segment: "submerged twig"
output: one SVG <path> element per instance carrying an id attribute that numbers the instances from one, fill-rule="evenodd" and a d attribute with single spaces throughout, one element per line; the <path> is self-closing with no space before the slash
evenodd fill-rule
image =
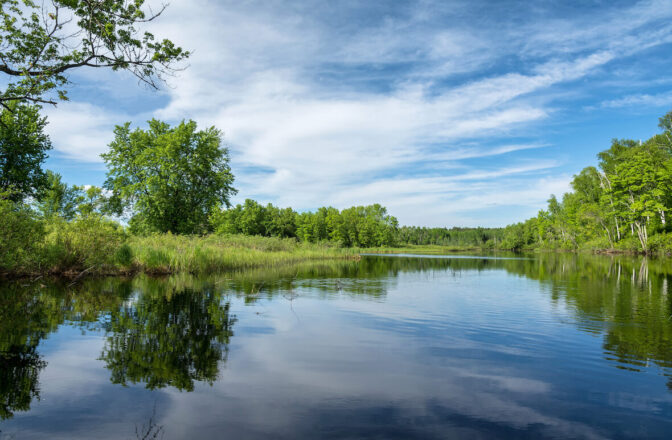
<path id="1" fill-rule="evenodd" d="M 97 266 L 95 265 L 86 269 L 77 275 L 72 282 L 67 286 L 69 287 L 73 286 L 85 273 Z"/>
<path id="2" fill-rule="evenodd" d="M 155 420 L 156 414 L 156 404 L 155 402 L 152 414 L 149 419 L 148 425 L 145 427 L 144 423 L 140 428 L 136 425 L 135 430 L 136 438 L 139 440 L 153 440 L 163 438 L 165 432 L 162 425 L 158 425 Z"/>

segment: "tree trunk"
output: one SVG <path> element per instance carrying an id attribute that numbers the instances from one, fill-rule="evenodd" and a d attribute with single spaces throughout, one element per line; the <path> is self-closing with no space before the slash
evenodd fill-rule
<path id="1" fill-rule="evenodd" d="M 610 204 L 613 210 L 614 206 L 613 198 L 611 195 L 611 184 L 608 177 L 605 173 L 598 173 L 603 189 L 607 190 L 609 197 Z M 614 219 L 616 228 L 616 232 L 617 240 L 621 241 L 621 236 L 618 218 L 615 214 Z"/>
<path id="2" fill-rule="evenodd" d="M 614 249 L 614 245 L 609 228 L 603 223 L 605 222 L 601 222 L 601 224 L 605 231 L 609 242 L 610 244 L 610 248 Z"/>
<path id="3" fill-rule="evenodd" d="M 637 234 L 640 241 L 640 243 L 644 252 L 648 252 L 647 246 L 648 242 L 648 238 L 647 234 L 646 225 L 642 225 L 639 221 L 635 221 L 633 224 L 637 229 Z"/>
<path id="4" fill-rule="evenodd" d="M 617 238 L 619 241 L 621 240 L 621 236 L 619 224 L 617 216 L 614 216 L 615 224 L 616 226 Z"/>

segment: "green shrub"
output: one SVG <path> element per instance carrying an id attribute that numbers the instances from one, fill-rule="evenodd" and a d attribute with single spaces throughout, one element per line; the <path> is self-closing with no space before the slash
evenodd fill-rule
<path id="1" fill-rule="evenodd" d="M 118 264 L 121 257 L 131 261 L 130 249 L 121 250 L 126 238 L 125 232 L 119 224 L 96 214 L 78 218 L 70 222 L 59 219 L 53 220 L 48 226 L 48 233 L 45 240 L 45 253 L 47 262 L 55 270 L 76 270 L 91 269 L 97 271 L 103 271 L 111 268 Z"/>
<path id="2" fill-rule="evenodd" d="M 604 236 L 600 236 L 586 242 L 581 245 L 580 248 L 582 250 L 589 251 L 587 250 L 596 251 L 610 249 L 611 245 L 608 239 Z"/>
<path id="3" fill-rule="evenodd" d="M 40 262 L 40 245 L 44 236 L 44 224 L 36 218 L 35 213 L 23 203 L 10 201 L 4 194 L 0 194 L 0 218 L 2 222 L 0 229 L 0 272 L 18 272 L 29 271 Z"/>
<path id="4" fill-rule="evenodd" d="M 129 267 L 133 265 L 133 255 L 132 250 L 128 244 L 126 242 L 120 246 L 115 254 L 114 259 L 115 263 L 123 267 Z"/>
<path id="5" fill-rule="evenodd" d="M 633 252 L 637 252 L 641 251 L 641 244 L 637 237 L 630 235 L 628 230 L 626 237 L 624 237 L 615 244 L 615 248 L 620 250 Z"/>
<path id="6" fill-rule="evenodd" d="M 649 250 L 653 252 L 669 253 L 672 252 L 672 234 L 668 233 L 661 233 L 649 237 Z"/>

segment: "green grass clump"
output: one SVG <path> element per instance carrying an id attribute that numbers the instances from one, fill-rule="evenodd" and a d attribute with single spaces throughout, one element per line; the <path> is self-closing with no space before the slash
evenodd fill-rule
<path id="1" fill-rule="evenodd" d="M 288 239 L 235 235 L 183 236 L 167 234 L 158 234 L 145 237 L 130 237 L 129 244 L 134 256 L 134 264 L 141 271 L 149 273 L 174 273 L 178 272 L 205 273 L 261 267 L 271 267 L 304 261 L 354 257 L 360 254 L 358 250 L 341 248 L 320 244 L 300 243 L 293 239 Z"/>

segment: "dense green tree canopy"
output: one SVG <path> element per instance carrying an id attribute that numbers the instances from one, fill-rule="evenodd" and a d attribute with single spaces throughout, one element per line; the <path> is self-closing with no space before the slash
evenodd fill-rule
<path id="1" fill-rule="evenodd" d="M 232 185 L 234 178 L 229 165 L 228 149 L 222 146 L 222 133 L 214 127 L 199 131 L 194 121 L 182 122 L 175 127 L 157 120 L 150 120 L 148 130 L 136 129 L 131 131 L 129 123 L 115 127 L 115 138 L 109 147 L 109 152 L 102 156 L 108 168 L 105 188 L 112 191 L 112 198 L 118 202 L 117 209 L 119 213 L 126 206 L 135 213 L 130 223 L 135 230 L 180 233 L 203 233 L 209 226 L 208 217 L 212 211 L 222 205 L 229 205 L 230 196 L 236 192 Z"/>
<path id="2" fill-rule="evenodd" d="M 388 215 L 386 208 L 378 204 L 348 208 L 341 211 L 332 207 L 322 207 L 315 211 L 298 213 L 289 208 L 281 209 L 270 204 L 264 206 L 248 198 L 244 204 L 222 211 L 215 211 L 212 215 L 210 221 L 217 233 L 256 235 L 271 237 L 297 238 L 302 241 L 313 243 L 331 241 L 347 247 L 353 246 L 362 247 L 392 246 L 397 242 L 398 230 L 398 223 L 395 217 Z"/>
<path id="3" fill-rule="evenodd" d="M 626 139 L 614 139 L 609 149 L 598 153 L 599 168 L 586 167 L 571 182 L 573 191 L 562 196 L 561 202 L 553 195 L 549 201 L 548 210 L 540 212 L 538 216 L 523 223 L 507 227 L 505 247 L 518 248 L 542 246 L 574 249 L 582 247 L 590 247 L 599 249 L 616 248 L 647 251 L 672 248 L 672 239 L 668 214 L 672 207 L 672 111 L 661 118 L 659 126 L 663 131 L 644 142 Z M 537 236 L 529 235 L 527 231 L 537 228 Z"/>
<path id="4" fill-rule="evenodd" d="M 469 247 L 486 247 L 491 248 L 502 242 L 502 228 L 484 228 L 480 227 L 472 228 L 452 227 L 454 228 L 435 228 L 408 226 L 403 226 L 399 229 L 398 242 L 416 245 L 431 245 Z"/>
<path id="5" fill-rule="evenodd" d="M 144 5 L 145 0 L 0 0 L 0 72 L 16 80 L 8 84 L 0 93 L 0 106 L 13 101 L 56 103 L 56 96 L 66 100 L 64 88 L 68 81 L 67 74 L 74 69 L 82 67 L 121 69 L 129 71 L 141 81 L 153 87 L 166 75 L 174 71 L 176 63 L 186 58 L 190 54 L 166 39 L 158 41 L 151 33 L 139 30 L 141 25 L 158 17 L 164 10 L 153 11 Z"/>
<path id="6" fill-rule="evenodd" d="M 52 148 L 48 135 L 44 133 L 47 119 L 40 116 L 38 107 L 11 103 L 0 112 L 0 191 L 12 191 L 11 199 L 17 201 L 32 196 L 37 196 L 48 184 L 47 178 L 41 167 L 47 156 L 47 151 Z"/>

